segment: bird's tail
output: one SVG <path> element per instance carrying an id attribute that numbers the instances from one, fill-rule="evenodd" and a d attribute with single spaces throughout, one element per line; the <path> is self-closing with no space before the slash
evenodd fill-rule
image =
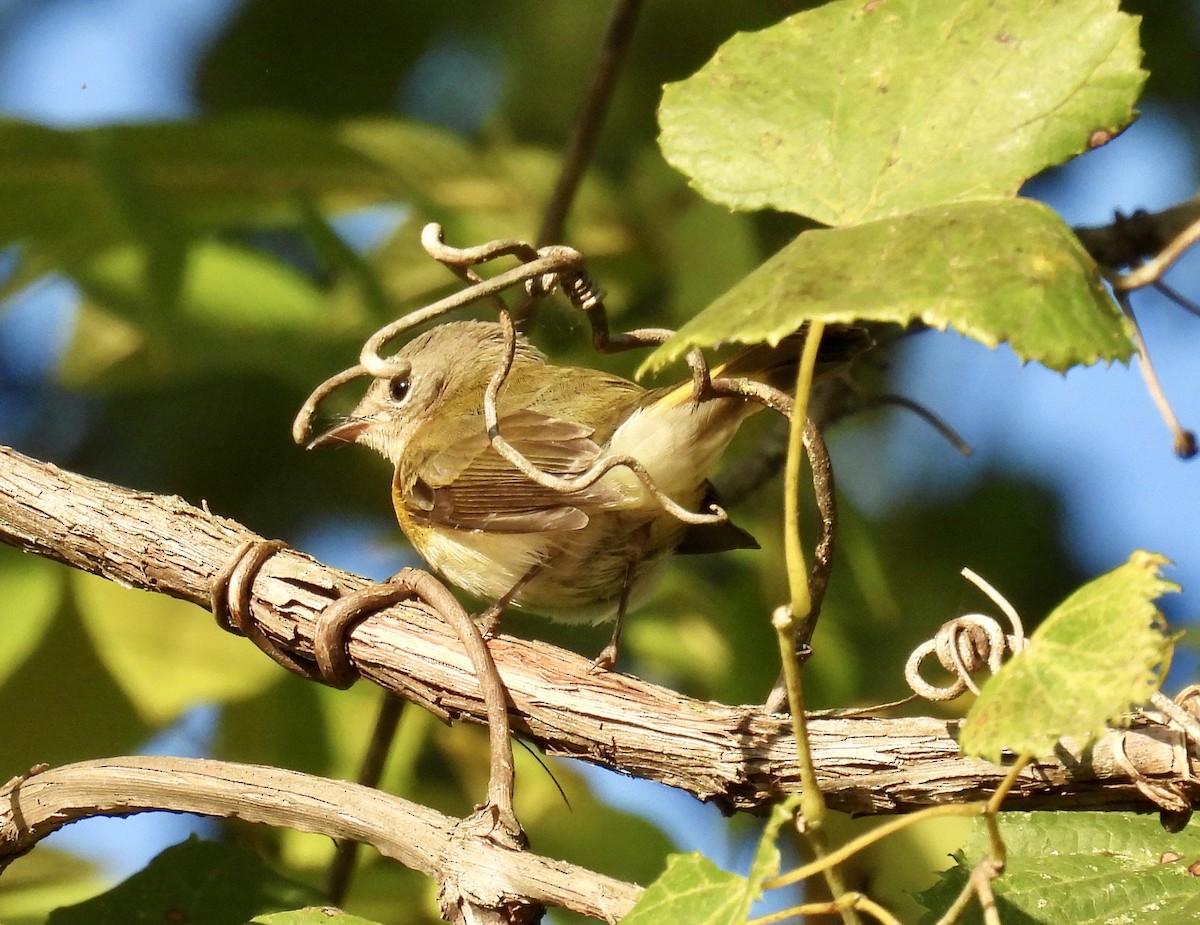
<path id="1" fill-rule="evenodd" d="M 791 391 L 794 386 L 797 369 L 808 332 L 807 324 L 775 345 L 763 343 L 753 345 L 736 353 L 713 368 L 712 377 L 744 377 L 763 382 L 785 391 Z M 823 334 L 817 358 L 817 375 L 839 368 L 869 349 L 874 342 L 869 332 L 861 326 L 836 324 L 827 326 Z"/>

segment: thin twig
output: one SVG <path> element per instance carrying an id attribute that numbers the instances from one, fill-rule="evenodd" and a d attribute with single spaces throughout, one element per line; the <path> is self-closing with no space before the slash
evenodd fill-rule
<path id="1" fill-rule="evenodd" d="M 967 879 L 958 895 L 941 917 L 937 921 L 936 925 L 960 925 L 964 914 L 971 901 L 978 895 L 986 917 L 989 906 L 995 912 L 994 898 L 989 883 L 1001 873 L 993 859 L 986 857 L 980 860 L 968 875 Z"/>
<path id="2" fill-rule="evenodd" d="M 796 375 L 796 392 L 791 415 L 784 511 L 785 548 L 790 594 L 790 604 L 776 609 L 771 621 L 777 634 L 788 696 L 788 703 L 801 777 L 801 794 L 799 827 L 815 856 L 820 860 L 830 851 L 825 825 L 827 806 L 816 773 L 808 727 L 801 675 L 798 640 L 798 631 L 811 615 L 812 595 L 799 534 L 799 476 L 809 396 L 824 326 L 821 322 L 812 322 L 804 344 Z M 822 874 L 833 900 L 838 901 L 848 892 L 840 870 L 832 864 Z M 838 910 L 845 925 L 857 925 L 859 918 L 853 906 L 843 906 Z"/>
<path id="3" fill-rule="evenodd" d="M 991 884 L 1003 870 L 988 859 L 983 859 L 972 872 L 971 877 L 974 882 L 983 914 L 985 925 L 1002 925 Z"/>
<path id="4" fill-rule="evenodd" d="M 375 332 L 365 343 L 360 353 L 360 364 L 372 375 L 378 378 L 391 378 L 409 371 L 406 362 L 382 357 L 379 352 L 385 345 L 406 331 L 453 311 L 540 277 L 556 274 L 582 264 L 582 255 L 570 248 L 560 246 L 542 249 L 537 258 L 482 281 L 476 285 L 448 296 L 428 306 L 408 314 Z"/>
<path id="5" fill-rule="evenodd" d="M 951 804 L 926 808 L 908 815 L 893 818 L 831 851 L 823 858 L 808 863 L 764 882 L 763 889 L 776 889 L 800 882 L 832 865 L 842 863 L 874 844 L 900 831 L 933 818 L 958 817 L 976 817 L 982 815 L 986 808 L 986 802 L 977 801 L 969 803 Z"/>
<path id="6" fill-rule="evenodd" d="M 809 418 L 804 424 L 803 445 L 810 464 L 819 522 L 819 534 L 813 550 L 813 561 L 809 575 L 810 610 L 797 627 L 796 642 L 798 652 L 806 650 L 811 642 L 821 610 L 822 604 L 832 571 L 836 537 L 837 510 L 833 468 L 820 428 Z"/>
<path id="7" fill-rule="evenodd" d="M 901 925 L 898 919 L 881 906 L 859 892 L 845 893 L 838 901 L 804 903 L 791 908 L 749 920 L 745 925 L 771 925 L 788 919 L 815 916 L 827 916 L 840 912 L 843 908 L 850 906 L 859 911 L 865 912 L 884 925 Z"/>
<path id="8" fill-rule="evenodd" d="M 419 582 L 420 597 L 451 622 L 467 650 L 477 674 L 486 708 L 490 748 L 490 770 L 487 788 L 487 805 L 494 808 L 502 832 L 515 842 L 520 842 L 523 837 L 512 806 L 515 772 L 512 748 L 512 736 L 508 714 L 508 692 L 501 679 L 493 657 L 476 624 L 444 585 L 427 572 L 418 571 L 415 576 Z"/>
<path id="9" fill-rule="evenodd" d="M 1191 314 L 1200 317 L 1200 304 L 1189 298 L 1163 280 L 1159 279 L 1151 285 L 1169 299 Z"/>
<path id="10" fill-rule="evenodd" d="M 908 397 L 889 393 L 872 397 L 864 400 L 862 405 L 863 409 L 883 405 L 892 405 L 903 408 L 915 414 L 930 425 L 963 456 L 972 456 L 973 449 L 966 441 L 951 425 L 930 409 L 918 402 Z"/>
<path id="11" fill-rule="evenodd" d="M 1168 720 L 1177 724 L 1183 729 L 1192 743 L 1193 748 L 1200 748 L 1200 721 L 1189 711 L 1159 691 L 1155 691 L 1150 698 L 1151 705 L 1165 716 Z"/>
<path id="12" fill-rule="evenodd" d="M 1172 433 L 1175 454 L 1182 459 L 1193 458 L 1197 453 L 1197 441 L 1194 432 L 1183 427 L 1166 395 L 1149 354 L 1148 348 L 1134 312 L 1128 291 L 1114 290 L 1118 302 L 1123 312 L 1132 325 L 1134 342 L 1140 355 L 1139 367 L 1147 389 L 1160 415 Z"/>
<path id="13" fill-rule="evenodd" d="M 618 0 L 614 10 L 592 78 L 574 118 L 570 136 L 567 142 L 559 175 L 551 198 L 546 206 L 536 240 L 540 246 L 562 239 L 565 220 L 592 152 L 615 88 L 618 69 L 631 42 L 643 0 Z"/>
<path id="14" fill-rule="evenodd" d="M 1172 237 L 1160 251 L 1129 272 L 1122 275 L 1113 281 L 1114 290 L 1118 292 L 1127 292 L 1152 284 L 1161 278 L 1166 272 L 1189 248 L 1200 240 L 1200 217 L 1189 224 Z"/>
<path id="15" fill-rule="evenodd" d="M 771 620 L 777 634 L 781 659 L 784 668 L 791 726 L 796 745 L 796 751 L 801 780 L 800 805 L 797 827 L 819 863 L 831 853 L 825 828 L 826 804 L 815 770 L 800 672 L 801 666 L 796 652 L 795 633 L 797 622 L 788 605 L 776 609 Z M 822 866 L 820 871 L 832 898 L 836 901 L 848 892 L 840 870 L 833 862 Z M 838 911 L 845 925 L 855 925 L 859 920 L 853 908 L 840 907 Z"/>
<path id="16" fill-rule="evenodd" d="M 382 697 L 367 749 L 356 780 L 358 784 L 371 788 L 378 787 L 405 704 L 403 700 L 385 692 Z M 326 896 L 332 905 L 343 905 L 352 882 L 358 856 L 360 842 L 352 840 L 343 839 L 335 841 L 335 851 L 327 876 Z"/>
<path id="17" fill-rule="evenodd" d="M 326 607 L 319 617 L 313 643 L 315 660 L 324 683 L 341 688 L 348 687 L 358 676 L 358 670 L 350 658 L 348 644 L 351 627 L 384 608 L 412 599 L 420 600 L 451 627 L 466 650 L 476 674 L 486 710 L 491 748 L 491 772 L 488 785 L 487 806 L 494 808 L 496 819 L 505 837 L 517 845 L 523 837 L 512 806 L 514 771 L 506 691 L 488 647 L 483 640 L 478 626 L 449 590 L 431 574 L 419 569 L 405 568 L 387 581 L 348 593 Z"/>

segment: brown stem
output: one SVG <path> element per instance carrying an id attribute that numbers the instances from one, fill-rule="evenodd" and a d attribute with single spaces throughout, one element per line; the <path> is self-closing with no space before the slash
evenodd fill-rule
<path id="1" fill-rule="evenodd" d="M 529 922 L 538 905 L 555 905 L 612 922 L 626 913 L 639 896 L 639 888 L 569 864 L 498 846 L 460 820 L 367 787 L 279 769 L 211 760 L 146 756 L 114 758 L 69 765 L 15 778 L 0 789 L 0 865 L 29 850 L 42 838 L 70 822 L 92 816 L 124 816 L 147 811 L 162 810 L 228 817 L 369 843 L 385 855 L 442 883 L 440 902 L 449 919 L 463 904 L 506 911 L 518 922 Z"/>
<path id="2" fill-rule="evenodd" d="M 591 155 L 615 87 L 618 69 L 631 41 L 642 0 L 618 0 L 604 40 L 603 46 L 589 85 L 574 119 L 554 191 L 546 207 L 536 239 L 538 247 L 562 240 L 565 219 Z"/>
<path id="3" fill-rule="evenodd" d="M 405 705 L 404 701 L 385 693 L 382 698 L 369 743 L 356 782 L 361 785 L 373 789 L 378 786 Z M 343 838 L 337 841 L 334 856 L 331 862 L 327 878 L 326 896 L 331 904 L 339 906 L 343 904 L 352 882 L 358 856 L 360 842 Z"/>
<path id="4" fill-rule="evenodd" d="M 1166 251 L 1173 251 L 1172 242 L 1185 239 L 1195 228 L 1196 223 L 1200 218 L 1200 197 L 1196 197 L 1159 212 L 1138 211 L 1128 216 L 1118 213 L 1113 222 L 1105 226 L 1091 227 L 1075 227 L 1073 231 L 1097 263 L 1111 271 L 1140 264 Z"/>
<path id="5" fill-rule="evenodd" d="M 695 700 L 627 675 L 591 672 L 588 658 L 541 643 L 500 635 L 487 646 L 503 672 L 513 731 L 551 754 L 579 757 L 626 774 L 673 785 L 730 810 L 761 810 L 780 795 L 798 788 L 798 771 L 786 719 L 753 706 L 732 706 Z M 127 585 L 185 599 L 207 609 L 211 580 L 250 532 L 237 523 L 216 517 L 175 497 L 136 492 L 67 472 L 0 446 L 0 540 Z M 809 722 L 814 756 L 829 806 L 842 811 L 879 814 L 970 799 L 991 793 L 1005 772 L 999 766 L 959 756 L 952 722 L 930 718 L 816 717 Z M 485 724 L 488 718 L 476 673 L 455 633 L 428 606 L 409 601 L 363 621 L 349 636 L 350 654 L 367 679 L 446 718 Z M 329 568 L 289 548 L 270 557 L 254 587 L 251 615 L 263 632 L 301 657 L 310 658 L 317 616 L 338 594 L 372 584 L 365 578 Z M 1146 799 L 1113 759 L 1113 746 L 1102 738 L 1089 752 L 1065 742 L 1059 761 L 1046 761 L 1024 776 L 1009 802 L 1013 808 L 1150 807 Z M 1138 721 L 1133 733 L 1145 758 L 1137 763 L 1143 772 L 1174 781 L 1194 799 L 1200 767 L 1178 766 L 1169 730 Z"/>

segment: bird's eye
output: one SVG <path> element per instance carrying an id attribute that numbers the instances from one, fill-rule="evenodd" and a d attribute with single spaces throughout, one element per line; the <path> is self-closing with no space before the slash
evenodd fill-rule
<path id="1" fill-rule="evenodd" d="M 406 400 L 410 393 L 411 389 L 411 378 L 405 374 L 394 378 L 390 380 L 389 389 L 389 394 L 392 400 L 397 404 L 401 404 Z"/>

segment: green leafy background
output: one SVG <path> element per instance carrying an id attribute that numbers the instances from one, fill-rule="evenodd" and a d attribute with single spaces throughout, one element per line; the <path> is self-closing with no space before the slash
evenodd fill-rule
<path id="1" fill-rule="evenodd" d="M 437 219 L 453 243 L 534 235 L 607 14 L 604 4 L 397 4 L 381 0 L 245 0 L 196 58 L 196 116 L 180 122 L 69 128 L 0 121 L 0 244 L 19 247 L 0 296 L 20 296 L 58 272 L 78 286 L 81 307 L 36 418 L 13 442 L 38 457 L 137 489 L 172 493 L 381 577 L 407 560 L 387 507 L 387 470 L 364 453 L 304 454 L 290 442 L 288 423 L 311 386 L 351 361 L 363 336 L 387 319 L 451 290 L 449 275 L 420 252 L 419 227 Z M 1129 119 L 1142 82 L 1135 19 L 1108 2 L 957 4 L 943 23 L 937 4 L 837 2 L 808 13 L 764 0 L 705 8 L 669 0 L 648 5 L 564 239 L 586 252 L 618 326 L 669 325 L 683 330 L 652 362 L 661 368 L 691 344 L 778 339 L 807 317 L 950 327 L 991 346 L 1002 341 L 1052 369 L 1130 357 L 1128 331 L 1061 219 L 1015 193 L 1024 179 L 1085 149 L 1093 130 L 1116 131 Z M 219 706 L 214 756 L 353 777 L 378 698 L 366 685 L 336 693 L 286 676 L 244 641 L 218 634 L 206 614 L 0 548 L 4 633 L 0 635 L 0 769 L 132 753 L 199 703 Z M 1028 615 L 1046 613 L 1082 581 L 1055 497 L 1024 474 L 983 471 L 959 494 L 870 514 L 843 500 L 839 557 L 806 681 L 814 708 L 896 699 L 904 656 L 943 620 L 979 603 L 956 573 L 969 562 Z M 758 703 L 775 677 L 775 644 L 765 616 L 785 596 L 776 482 L 737 507 L 764 550 L 673 564 L 657 596 L 629 622 L 624 668 L 698 697 Z M 672 842 L 655 824 L 602 803 L 575 766 L 518 753 L 518 809 L 535 850 L 645 884 L 660 874 Z M 271 859 L 286 875 L 246 862 L 239 848 L 187 846 L 139 875 L 139 882 L 55 917 L 100 922 L 109 902 L 162 911 L 179 876 L 168 869 L 243 869 L 263 905 L 237 909 L 238 920 L 304 921 L 331 852 L 327 840 L 229 824 L 221 836 Z M 481 729 L 440 726 L 410 709 L 383 786 L 449 813 L 468 813 L 484 790 L 487 742 Z M 43 922 L 48 910 L 101 892 L 104 872 L 42 847 L 14 864 L 0 882 L 0 918 L 9 925 Z M 505 79 L 485 120 L 467 127 L 430 112 L 426 61 L 449 46 L 494 63 Z M 916 913 L 908 893 L 930 883 L 960 836 L 929 830 L 858 860 L 855 875 L 895 908 Z M 370 855 L 346 910 L 375 922 L 436 921 L 431 884 Z M 1186 102 L 1200 92 L 1181 3 L 1162 3 L 1143 27 L 1152 90 Z M 540 316 L 538 338 L 558 357 L 630 373 L 644 357 L 594 358 L 579 319 L 559 303 Z M 372 250 L 358 254 L 331 232 L 330 219 L 379 203 L 402 207 L 398 224 Z M 516 614 L 506 628 L 594 654 L 608 630 L 565 629 Z M 850 447 L 887 427 L 879 415 L 859 415 L 834 437 Z M 773 436 L 764 414 L 748 426 L 734 456 Z M 362 538 L 352 552 L 328 541 L 331 524 L 352 524 Z M 789 127 L 768 149 L 746 122 Z M 673 861 L 673 876 L 702 868 L 744 890 L 706 861 Z M 730 845 L 754 838 L 757 824 L 741 819 L 727 830 Z M 756 79 L 753 109 L 728 92 L 743 77 Z M 886 371 L 866 369 L 866 386 L 886 388 Z M 870 823 L 837 820 L 839 835 Z M 809 98 L 799 120 L 796 86 Z"/>

